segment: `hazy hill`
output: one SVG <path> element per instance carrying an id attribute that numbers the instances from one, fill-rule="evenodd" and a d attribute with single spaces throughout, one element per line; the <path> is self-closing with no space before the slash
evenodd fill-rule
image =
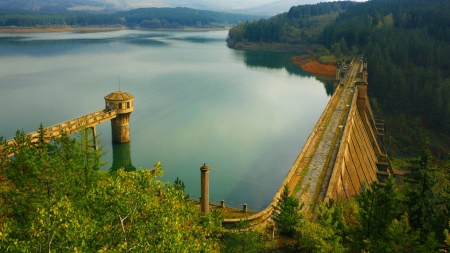
<path id="1" fill-rule="evenodd" d="M 322 1 L 312 0 L 280 0 L 282 1 L 278 1 L 262 5 L 241 10 L 240 12 L 258 15 L 271 15 L 271 16 L 282 13 L 286 12 L 293 6 L 303 5 L 308 4 L 314 4 Z"/>
<path id="2" fill-rule="evenodd" d="M 86 11 L 97 12 L 110 12 L 127 10 L 140 8 L 157 7 L 185 7 L 194 9 L 219 11 L 236 12 L 248 14 L 267 15 L 273 15 L 288 11 L 291 6 L 317 3 L 331 0 L 248 0 L 244 1 L 240 0 L 0 0 L 0 12 L 26 12 L 30 11 L 47 12 Z"/>
<path id="3" fill-rule="evenodd" d="M 0 12 L 9 12 L 13 11 L 17 12 L 30 11 L 53 12 L 61 12 L 74 10 L 85 11 L 92 11 L 103 12 L 134 9 L 148 7 L 186 7 L 196 9 L 220 11 L 231 10 L 237 10 L 255 7 L 255 6 L 267 4 L 276 0 L 249 0 L 245 1 L 233 0 L 220 1 L 202 0 L 0 0 Z"/>
<path id="4" fill-rule="evenodd" d="M 128 8 L 151 7 L 185 7 L 197 9 L 213 10 L 218 11 L 233 10 L 237 10 L 249 8 L 270 3 L 277 0 L 248 0 L 244 1 L 238 0 L 223 0 L 219 1 L 205 0 L 124 0 L 121 2 L 125 2 Z M 102 0 L 105 1 L 115 1 L 113 0 Z"/>

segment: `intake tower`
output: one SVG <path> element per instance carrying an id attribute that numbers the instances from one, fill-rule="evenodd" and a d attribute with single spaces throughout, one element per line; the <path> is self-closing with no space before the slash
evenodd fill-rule
<path id="1" fill-rule="evenodd" d="M 133 102 L 134 96 L 126 92 L 122 91 L 116 91 L 104 97 L 107 111 L 114 110 L 117 112 L 117 116 L 111 120 L 112 138 L 113 143 L 125 143 L 130 141 L 129 122 L 130 116 L 133 109 Z"/>

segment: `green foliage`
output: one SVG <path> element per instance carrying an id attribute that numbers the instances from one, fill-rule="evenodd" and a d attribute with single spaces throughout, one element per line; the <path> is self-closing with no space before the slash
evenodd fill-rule
<path id="1" fill-rule="evenodd" d="M 275 16 L 267 20 L 263 19 L 257 21 L 242 23 L 230 29 L 227 42 L 231 47 L 240 42 L 265 42 L 269 43 L 274 42 L 303 43 L 317 43 L 323 28 L 332 21 L 335 17 L 334 13 L 344 10 L 356 3 L 348 1 L 341 1 L 343 2 L 321 3 L 310 5 L 304 5 L 294 6 L 287 12 Z"/>
<path id="2" fill-rule="evenodd" d="M 406 189 L 406 204 L 408 208 L 411 226 L 420 231 L 420 239 L 424 242 L 430 239 L 430 235 L 435 235 L 441 244 L 445 239 L 443 235 L 446 225 L 449 221 L 450 199 L 450 191 L 449 187 L 450 181 L 450 177 L 448 173 L 448 164 L 444 165 L 436 165 L 430 152 L 428 146 L 424 146 L 421 157 L 411 160 L 409 169 L 412 171 L 407 176 L 405 180 L 407 182 Z"/>
<path id="3" fill-rule="evenodd" d="M 0 192 L 0 252 L 36 252 L 40 251 L 69 252 L 116 252 L 123 251 L 156 252 L 215 252 L 219 250 L 218 239 L 221 234 L 221 216 L 214 212 L 202 216 L 195 205 L 186 198 L 183 190 L 184 184 L 178 179 L 176 186 L 161 182 L 156 178 L 163 173 L 160 163 L 155 164 L 155 170 L 140 170 L 136 172 L 126 172 L 122 170 L 109 174 L 99 174 L 100 154 L 92 149 L 92 141 L 88 138 L 89 132 L 82 131 L 77 139 L 71 139 L 65 135 L 53 143 L 48 143 L 43 140 L 42 127 L 40 138 L 34 143 L 22 132 L 17 132 L 14 147 L 5 147 L 14 151 L 14 157 L 6 160 L 3 172 L 6 181 L 11 183 Z"/>
<path id="4" fill-rule="evenodd" d="M 447 228 L 444 232 L 445 240 L 446 248 L 449 249 L 450 249 L 450 234 L 448 229 Z M 450 221 L 449 223 L 449 228 L 450 226 Z"/>
<path id="5" fill-rule="evenodd" d="M 246 220 L 241 220 L 237 225 L 235 229 L 232 230 L 227 233 L 225 233 L 221 241 L 222 243 L 221 252 L 239 253 L 243 253 L 262 252 L 264 248 L 264 243 L 262 239 L 265 236 L 260 232 L 251 228 L 249 222 Z"/>
<path id="6" fill-rule="evenodd" d="M 398 217 L 400 212 L 397 197 L 397 191 L 395 179 L 391 177 L 385 181 L 383 185 L 376 182 L 372 183 L 368 189 L 363 185 L 360 195 L 356 198 L 359 208 L 358 218 L 359 222 L 359 226 L 355 228 L 354 235 L 357 243 L 352 246 L 359 250 L 363 249 L 377 252 L 383 249 L 382 242 L 389 241 L 389 235 L 387 231 L 389 226 L 394 219 Z"/>
<path id="7" fill-rule="evenodd" d="M 447 142 L 447 149 L 450 132 L 450 49 L 450 30 L 448 26 L 450 18 L 447 14 L 450 10 L 450 2 L 445 0 L 437 0 L 425 2 L 421 0 L 379 0 L 370 1 L 347 8 L 345 12 L 341 13 L 334 23 L 324 29 L 321 40 L 328 48 L 335 48 L 336 43 L 341 43 L 343 37 L 349 49 L 355 46 L 366 49 L 365 57 L 368 61 L 369 71 L 370 97 L 376 98 L 385 117 L 392 117 L 399 124 L 405 120 L 396 119 L 396 115 L 403 114 L 407 118 L 418 118 L 423 126 L 434 131 L 441 142 Z M 421 146 L 412 141 L 395 148 L 402 155 L 411 155 L 411 148 Z M 402 136 L 393 136 L 401 138 L 410 138 L 414 136 L 410 134 Z M 389 127 L 388 131 L 396 131 L 397 127 Z"/>
<path id="8" fill-rule="evenodd" d="M 341 243 L 343 237 L 339 234 L 338 227 L 339 221 L 336 216 L 339 207 L 337 206 L 320 204 L 314 213 L 317 215 L 317 220 L 305 219 L 298 228 L 296 236 L 301 251 L 312 252 L 334 252 L 336 253 L 345 252 L 345 250 Z"/>
<path id="9" fill-rule="evenodd" d="M 410 211 L 409 215 L 412 227 L 421 231 L 421 239 L 424 240 L 433 230 L 433 225 L 436 225 L 437 213 L 436 209 L 437 199 L 433 189 L 437 181 L 434 174 L 435 168 L 431 167 L 431 154 L 428 148 L 424 148 L 423 152 L 420 158 L 418 158 L 411 160 L 409 168 L 411 172 L 407 176 L 405 180 L 408 184 L 406 195 L 407 199 L 407 204 Z"/>
<path id="10" fill-rule="evenodd" d="M 283 235 L 290 237 L 294 236 L 297 228 L 301 222 L 303 218 L 303 216 L 300 212 L 304 205 L 303 203 L 300 204 L 299 200 L 294 197 L 290 195 L 288 185 L 285 185 L 282 194 L 279 199 L 277 203 L 273 208 L 272 218 L 275 222 L 278 232 Z"/>
<path id="11" fill-rule="evenodd" d="M 143 8 L 127 11 L 108 14 L 96 14 L 79 12 L 69 13 L 65 12 L 49 14 L 39 14 L 35 13 L 23 14 L 10 13 L 0 14 L 0 26 L 36 27 L 51 26 L 99 26 L 124 25 L 131 27 L 140 26 L 146 28 L 177 28 L 181 26 L 212 28 L 210 27 L 222 27 L 262 17 L 260 16 L 227 13 L 198 10 L 187 8 L 181 8 Z"/>

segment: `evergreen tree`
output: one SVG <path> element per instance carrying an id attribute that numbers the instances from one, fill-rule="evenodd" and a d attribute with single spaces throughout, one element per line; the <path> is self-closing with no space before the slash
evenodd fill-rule
<path id="1" fill-rule="evenodd" d="M 377 252 L 382 251 L 384 244 L 390 240 L 388 230 L 389 227 L 393 220 L 399 216 L 399 208 L 397 196 L 396 182 L 394 178 L 390 177 L 382 184 L 375 182 L 371 184 L 369 188 L 363 186 L 360 195 L 355 198 L 359 206 L 359 210 L 358 219 L 360 223 L 358 227 L 355 229 L 354 238 L 356 250 L 360 251 L 361 249 Z"/>
<path id="2" fill-rule="evenodd" d="M 345 252 L 345 249 L 341 243 L 343 238 L 338 228 L 340 220 L 336 215 L 340 210 L 340 205 L 333 205 L 332 199 L 328 205 L 320 204 L 315 211 L 316 219 L 305 219 L 297 229 L 296 237 L 299 248 L 302 252 L 332 252 L 336 253 Z"/>
<path id="3" fill-rule="evenodd" d="M 406 177 L 405 181 L 407 182 L 406 195 L 407 198 L 406 203 L 409 213 L 409 217 L 412 228 L 420 230 L 420 237 L 422 242 L 426 241 L 430 234 L 434 232 L 437 225 L 438 215 L 436 208 L 438 201 L 437 197 L 433 189 L 437 181 L 434 174 L 436 169 L 432 167 L 432 156 L 427 144 L 423 149 L 422 154 L 419 158 L 411 160 L 409 168 L 411 172 Z"/>
<path id="4" fill-rule="evenodd" d="M 264 234 L 256 230 L 251 228 L 249 222 L 246 220 L 241 220 L 234 229 L 225 234 L 222 239 L 222 247 L 220 251 L 230 253 L 253 253 L 263 252 L 264 248 L 264 242 L 262 239 L 264 236 Z"/>
<path id="5" fill-rule="evenodd" d="M 303 216 L 300 212 L 304 205 L 303 203 L 300 204 L 299 200 L 289 194 L 289 186 L 285 185 L 282 193 L 277 203 L 273 208 L 272 218 L 275 222 L 277 229 L 280 234 L 291 237 L 295 234 L 297 228 L 301 222 L 303 218 Z"/>

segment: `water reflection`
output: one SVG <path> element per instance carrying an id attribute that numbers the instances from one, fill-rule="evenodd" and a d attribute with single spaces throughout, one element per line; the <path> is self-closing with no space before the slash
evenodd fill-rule
<path id="1" fill-rule="evenodd" d="M 291 51 L 283 52 L 273 51 L 251 50 L 233 50 L 235 55 L 243 61 L 247 67 L 252 68 L 284 69 L 290 74 L 303 77 L 313 77 L 324 85 L 325 90 L 327 95 L 331 96 L 334 92 L 332 77 L 324 76 L 315 76 L 309 73 L 304 71 L 298 66 L 294 64 L 291 59 L 293 56 L 297 56 L 303 54 L 303 52 L 289 52 Z"/>
<path id="2" fill-rule="evenodd" d="M 72 33 L 68 33 L 64 36 L 60 35 L 53 38 L 41 38 L 40 36 L 26 35 L 22 36 L 18 35 L 0 37 L 0 53 L 4 56 L 26 55 L 35 56 L 56 56 L 71 53 L 75 50 L 83 50 L 85 51 L 94 48 L 93 51 L 97 52 L 102 50 L 96 46 L 106 44 L 119 43 L 130 44 L 140 46 L 164 47 L 171 45 L 167 41 L 159 40 L 170 36 L 167 34 L 130 34 L 126 36 L 110 36 L 103 34 L 90 34 L 90 36 L 83 36 L 83 34 Z M 20 51 L 15 48 L 20 47 Z"/>
<path id="3" fill-rule="evenodd" d="M 113 143 L 112 145 L 113 155 L 113 160 L 112 167 L 108 170 L 111 172 L 115 172 L 119 169 L 123 167 L 125 171 L 136 171 L 136 166 L 135 168 L 132 164 L 131 157 L 130 142 L 126 143 L 118 144 Z"/>
<path id="4" fill-rule="evenodd" d="M 117 74 L 121 74 L 122 88 L 135 96 L 136 110 L 131 117 L 133 150 L 132 163 L 130 144 L 111 145 L 111 128 L 106 124 L 99 125 L 98 133 L 102 133 L 99 139 L 110 150 L 103 159 L 109 162 L 103 169 L 113 171 L 121 167 L 131 171 L 161 161 L 165 170 L 162 180 L 172 182 L 179 176 L 186 184 L 186 192 L 193 196 L 199 193 L 199 166 L 205 162 L 212 165 L 210 198 L 254 206 L 267 206 L 321 114 L 329 99 L 321 83 L 290 61 L 290 57 L 300 53 L 282 54 L 260 51 L 238 51 L 227 48 L 224 41 L 227 32 L 164 32 L 165 36 L 151 36 L 155 32 L 119 31 L 112 33 L 75 34 L 71 33 L 52 34 L 0 35 L 0 73 L 1 79 L 0 108 L 8 108 L 14 103 L 14 110 L 0 110 L 1 118 L 9 120 L 0 122 L 0 134 L 10 136 L 18 127 L 29 131 L 34 130 L 36 122 L 52 125 L 105 106 L 102 97 L 117 89 Z M 168 46 L 134 45 L 133 40 L 156 40 L 166 42 Z M 20 40 L 23 46 L 13 46 L 6 43 Z"/>
<path id="5" fill-rule="evenodd" d="M 172 40 L 187 41 L 187 42 L 198 43 L 204 44 L 205 43 L 211 43 L 222 42 L 226 41 L 222 38 L 214 38 L 202 36 L 190 36 L 188 37 L 182 37 L 172 38 Z"/>

